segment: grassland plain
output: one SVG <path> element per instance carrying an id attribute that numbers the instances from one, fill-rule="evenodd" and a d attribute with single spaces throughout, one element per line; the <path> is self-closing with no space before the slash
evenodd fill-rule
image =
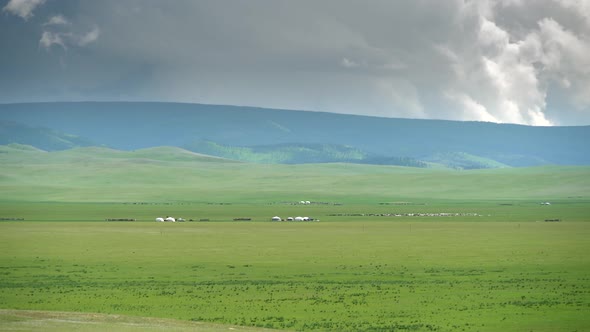
<path id="1" fill-rule="evenodd" d="M 590 325 L 590 285 L 588 251 L 589 223 L 439 222 L 350 222 L 322 223 L 176 223 L 5 222 L 1 224 L 0 243 L 0 308 L 91 312 L 171 318 L 283 329 L 365 331 L 369 330 L 564 331 L 587 330 Z"/>
<path id="2" fill-rule="evenodd" d="M 129 152 L 92 148 L 49 153 L 6 146 L 0 150 L 0 217 L 23 217 L 25 222 L 0 222 L 0 308 L 87 312 L 168 318 L 281 329 L 356 331 L 569 331 L 590 329 L 590 262 L 589 253 L 590 171 L 589 167 L 546 167 L 468 171 L 339 164 L 319 165 L 253 165 L 206 157 L 170 147 Z M 288 216 L 307 215 L 323 220 L 318 223 L 268 223 L 272 215 Z M 156 216 L 168 215 L 213 221 L 169 224 L 152 222 Z M 450 217 L 380 216 L 392 213 L 459 213 Z M 103 222 L 107 218 L 134 218 L 142 222 Z M 253 222 L 232 222 L 235 217 L 250 217 Z M 293 204 L 301 200 L 312 200 L 310 205 Z M 559 218 L 562 222 L 551 223 L 546 220 Z M 550 207 L 538 204 L 550 200 Z"/>

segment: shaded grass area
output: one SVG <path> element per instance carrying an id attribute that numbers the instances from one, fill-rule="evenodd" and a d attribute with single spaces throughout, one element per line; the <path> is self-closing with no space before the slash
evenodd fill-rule
<path id="1" fill-rule="evenodd" d="M 323 223 L 206 223 L 162 224 L 158 223 L 8 222 L 0 224 L 0 308 L 75 311 L 159 317 L 281 329 L 357 331 L 386 330 L 417 331 L 475 330 L 486 331 L 566 331 L 587 329 L 590 325 L 587 313 L 590 308 L 590 263 L 588 259 L 590 224 L 581 222 L 544 223 L 484 222 L 348 222 Z"/>

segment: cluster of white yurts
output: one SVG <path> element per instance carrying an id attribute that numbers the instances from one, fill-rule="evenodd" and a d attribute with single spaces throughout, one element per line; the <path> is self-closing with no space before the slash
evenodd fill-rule
<path id="1" fill-rule="evenodd" d="M 316 219 L 305 216 L 304 217 L 300 216 L 294 217 L 288 217 L 285 219 L 282 218 L 278 216 L 275 216 L 270 219 L 273 221 L 319 221 L 319 219 Z M 301 205 L 309 205 L 312 203 L 309 201 L 305 201 L 303 200 L 298 203 Z"/>
<path id="2" fill-rule="evenodd" d="M 186 220 L 182 218 L 176 218 L 168 216 L 165 218 L 159 217 L 154 221 L 159 222 L 183 222 Z"/>

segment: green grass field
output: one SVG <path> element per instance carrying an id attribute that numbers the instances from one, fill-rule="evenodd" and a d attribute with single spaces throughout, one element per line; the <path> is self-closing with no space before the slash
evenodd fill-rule
<path id="1" fill-rule="evenodd" d="M 207 331 L 225 330 L 239 326 L 297 330 L 370 331 L 582 331 L 590 329 L 590 241 L 590 167 L 550 167 L 465 171 L 339 164 L 313 165 L 254 165 L 209 158 L 170 148 L 123 152 L 97 148 L 48 153 L 4 147 L 0 151 L 0 218 L 24 218 L 24 221 L 0 221 L 0 308 L 11 309 L 0 312 L 0 330 L 30 329 L 43 330 L 80 329 L 80 313 L 102 314 L 91 325 L 103 329 L 131 330 L 128 323 L 156 329 L 166 326 Z M 322 221 L 306 223 L 268 221 L 273 216 L 312 216 Z M 155 223 L 155 217 L 169 215 L 210 222 Z M 136 218 L 137 222 L 105 222 L 105 218 Z M 434 214 L 449 213 L 453 216 L 408 216 L 409 213 Z M 119 323 L 107 314 L 131 317 Z M 232 222 L 237 217 L 251 217 L 251 222 Z M 33 315 L 13 310 L 42 310 Z M 310 205 L 293 204 L 302 200 L 313 201 Z"/>
<path id="2" fill-rule="evenodd" d="M 567 223 L 459 222 L 446 222 L 220 223 L 154 223 L 14 222 L 1 224 L 0 242 L 2 279 L 0 291 L 0 308 L 92 312 L 170 318 L 283 329 L 312 330 L 405 330 L 558 331 L 586 330 L 589 325 L 590 287 L 588 258 L 590 223 Z"/>

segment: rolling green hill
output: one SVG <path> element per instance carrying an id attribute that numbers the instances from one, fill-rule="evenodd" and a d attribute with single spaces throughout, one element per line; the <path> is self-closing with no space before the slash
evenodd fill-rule
<path id="1" fill-rule="evenodd" d="M 229 146 L 209 141 L 196 141 L 185 146 L 188 150 L 200 152 L 205 154 L 225 157 L 225 158 L 251 162 L 264 163 L 280 163 L 289 164 L 312 163 L 335 162 L 359 162 L 366 158 L 366 153 L 352 147 L 346 146 L 315 144 L 287 144 L 247 147 Z"/>
<path id="2" fill-rule="evenodd" d="M 460 169 L 473 169 L 496 168 L 505 168 L 510 166 L 492 159 L 475 156 L 467 153 L 457 152 L 451 152 L 447 153 L 441 152 L 432 155 L 425 159 L 425 161 L 443 165 L 453 168 Z"/>
<path id="3" fill-rule="evenodd" d="M 196 154 L 179 148 L 166 147 L 140 150 L 133 152 L 91 147 L 51 152 L 38 151 L 31 148 L 1 147 L 0 201 L 48 201 L 85 202 L 181 201 L 220 202 L 229 201 L 256 202 L 299 201 L 303 196 L 318 201 L 326 200 L 347 202 L 388 201 L 404 198 L 439 199 L 490 199 L 497 200 L 566 198 L 570 196 L 585 196 L 590 190 L 590 168 L 554 166 L 463 171 L 448 169 L 433 169 L 336 163 L 295 165 L 265 165 L 245 163 Z"/>
<path id="4" fill-rule="evenodd" d="M 568 127 L 536 127 L 493 123 L 383 118 L 326 113 L 230 106 L 170 103 L 110 102 L 83 102 L 79 103 L 41 103 L 0 105 L 0 144 L 16 143 L 27 144 L 46 150 L 59 150 L 76 146 L 99 145 L 122 150 L 133 150 L 158 146 L 184 147 L 197 152 L 215 153 L 219 156 L 266 163 L 284 163 L 350 161 L 380 164 L 408 164 L 417 160 L 437 163 L 456 168 L 519 167 L 554 164 L 561 165 L 590 165 L 590 126 Z M 211 142 L 214 146 L 195 148 L 195 142 Z M 40 128 L 51 128 L 51 135 L 44 129 L 30 130 Z"/>
<path id="5" fill-rule="evenodd" d="M 419 161 L 413 158 L 405 157 L 386 157 L 369 154 L 359 149 L 350 146 L 331 144 L 281 144 L 257 146 L 246 147 L 238 146 L 229 146 L 209 141 L 196 141 L 185 146 L 186 149 L 197 152 L 236 160 L 259 163 L 282 164 L 330 163 L 334 163 L 338 162 L 345 163 L 372 164 L 393 165 L 415 167 L 427 167 L 427 164 Z"/>

